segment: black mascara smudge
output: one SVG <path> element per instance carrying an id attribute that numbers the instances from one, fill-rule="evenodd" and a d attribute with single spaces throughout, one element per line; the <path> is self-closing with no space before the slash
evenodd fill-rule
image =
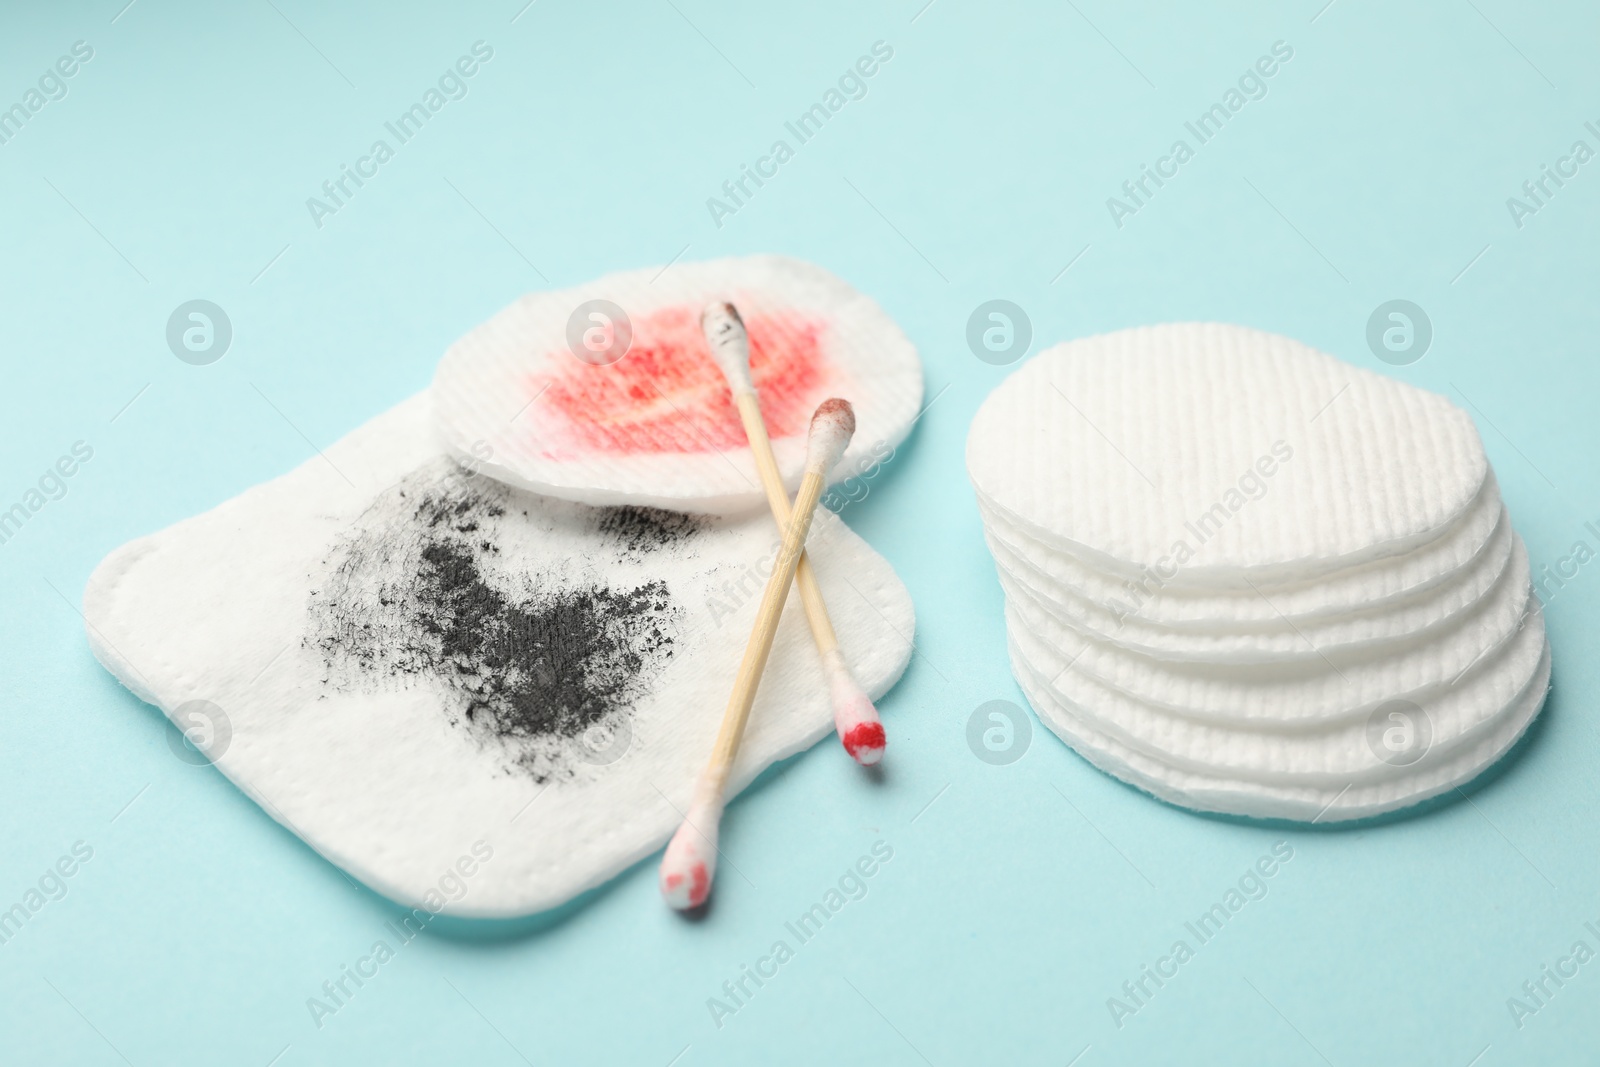
<path id="1" fill-rule="evenodd" d="M 502 746 L 509 761 L 541 782 L 575 773 L 585 733 L 597 727 L 616 736 L 672 655 L 679 617 L 666 583 L 657 579 L 622 588 L 557 572 L 528 576 L 499 561 L 503 547 L 537 539 L 541 528 L 559 525 L 611 537 L 620 557 L 635 560 L 691 535 L 703 525 L 693 517 L 628 508 L 601 509 L 537 500 L 440 460 L 419 470 L 373 502 L 329 558 L 330 578 L 311 596 L 308 642 L 323 654 L 330 688 L 371 692 L 429 681 L 443 685 L 451 720 Z"/>
<path id="2" fill-rule="evenodd" d="M 668 652 L 672 641 L 652 619 L 667 610 L 666 586 L 657 580 L 627 591 L 598 588 L 567 589 L 534 606 L 517 605 L 486 584 L 471 551 L 447 542 L 431 542 L 423 551 L 418 587 L 421 624 L 436 638 L 445 665 L 472 698 L 464 713 L 475 722 L 485 722 L 502 738 L 528 738 L 551 734 L 572 738 L 600 722 L 619 704 L 629 702 L 637 680 L 655 653 Z"/>
<path id="3" fill-rule="evenodd" d="M 702 529 L 705 521 L 698 516 L 648 507 L 618 506 L 598 510 L 598 531 L 615 539 L 621 547 L 633 554 L 674 545 Z"/>

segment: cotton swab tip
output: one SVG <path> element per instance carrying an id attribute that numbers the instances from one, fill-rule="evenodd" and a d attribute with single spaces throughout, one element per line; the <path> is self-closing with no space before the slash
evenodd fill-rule
<path id="1" fill-rule="evenodd" d="M 843 744 L 846 750 L 860 765 L 870 767 L 881 761 L 886 747 L 886 733 L 880 721 L 864 721 L 858 723 L 847 732 L 841 735 Z"/>
<path id="2" fill-rule="evenodd" d="M 856 422 L 852 406 L 844 399 L 832 398 L 824 401 L 816 410 L 811 421 L 808 440 L 806 469 L 824 474 L 835 466 L 848 446 L 856 428 Z"/>
<path id="3" fill-rule="evenodd" d="M 701 326 L 714 360 L 728 381 L 731 389 L 736 393 L 754 391 L 749 366 L 749 345 L 747 332 L 741 317 L 733 304 L 725 301 L 713 301 L 702 311 Z"/>
<path id="4" fill-rule="evenodd" d="M 824 659 L 838 736 L 849 755 L 863 766 L 872 766 L 881 761 L 886 745 L 886 734 L 873 704 L 847 667 L 838 648 L 833 648 Z"/>
<path id="5" fill-rule="evenodd" d="M 659 870 L 659 889 L 666 902 L 676 910 L 685 911 L 700 907 L 708 899 L 715 868 L 717 825 L 720 812 L 712 810 L 711 806 L 697 803 L 676 832 L 666 848 Z"/>

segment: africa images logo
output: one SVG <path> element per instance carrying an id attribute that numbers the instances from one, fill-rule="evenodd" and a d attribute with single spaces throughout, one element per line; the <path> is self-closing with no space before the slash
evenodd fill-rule
<path id="1" fill-rule="evenodd" d="M 74 77 L 95 55 L 93 47 L 83 40 L 78 40 L 71 46 L 70 55 L 63 54 L 37 78 L 36 87 L 29 87 L 22 95 L 19 101 L 7 107 L 0 105 L 0 145 L 6 145 L 21 132 L 26 124 L 50 103 L 64 99 L 69 93 L 68 80 Z"/>
<path id="2" fill-rule="evenodd" d="M 322 983 L 320 994 L 306 998 L 306 1007 L 317 1030 L 323 1029 L 327 1019 L 342 1010 L 368 982 L 377 978 L 384 966 L 394 960 L 402 949 L 423 933 L 429 924 L 449 902 L 459 902 L 467 896 L 471 888 L 470 879 L 495 856 L 493 846 L 480 838 L 470 847 L 470 855 L 464 854 L 441 872 L 436 884 L 424 892 L 420 905 L 396 919 L 386 920 L 383 925 L 384 934 L 373 942 L 366 954 L 357 958 L 353 966 L 342 963 L 337 974 Z"/>
<path id="3" fill-rule="evenodd" d="M 86 440 L 73 441 L 69 454 L 62 454 L 51 466 L 46 468 L 34 484 L 23 492 L 19 501 L 7 506 L 0 500 L 0 546 L 9 543 L 30 519 L 50 502 L 64 498 L 69 492 L 69 481 L 94 455 L 94 449 Z"/>
<path id="4" fill-rule="evenodd" d="M 863 854 L 823 893 L 822 897 L 794 919 L 783 924 L 787 937 L 778 938 L 765 954 L 755 959 L 753 966 L 741 963 L 736 976 L 724 982 L 718 996 L 707 997 L 706 1008 L 717 1030 L 724 1028 L 727 1019 L 737 1014 L 770 981 L 778 977 L 782 967 L 795 957 L 796 951 L 818 935 L 826 924 L 849 904 L 863 900 L 869 893 L 871 880 L 896 855 L 892 845 L 881 839 L 872 844 L 869 855 Z"/>
<path id="5" fill-rule="evenodd" d="M 1192 146 L 1186 137 L 1176 138 L 1167 153 L 1157 158 L 1154 165 L 1141 164 L 1140 175 L 1122 182 L 1122 197 L 1107 197 L 1106 206 L 1111 221 L 1119 231 L 1125 224 L 1125 219 L 1136 215 L 1154 197 L 1155 193 L 1180 174 L 1182 167 L 1194 158 L 1199 149 L 1217 136 L 1234 116 L 1242 111 L 1249 102 L 1264 99 L 1269 93 L 1268 83 L 1295 54 L 1293 47 L 1282 39 L 1271 44 L 1270 55 L 1262 55 L 1238 77 L 1236 84 L 1225 90 L 1220 100 L 1203 111 L 1193 120 L 1184 122 L 1185 131 L 1195 140 Z"/>
<path id="6" fill-rule="evenodd" d="M 878 73 L 895 55 L 893 46 L 880 38 L 872 44 L 869 55 L 862 55 L 841 73 L 835 84 L 824 91 L 820 100 L 803 111 L 793 120 L 784 122 L 784 130 L 794 141 L 793 146 L 783 137 L 775 139 L 766 153 L 756 158 L 752 164 L 741 164 L 738 175 L 723 182 L 718 196 L 707 197 L 706 205 L 710 218 L 718 229 L 722 228 L 725 218 L 737 214 L 767 182 L 777 177 L 781 167 L 795 157 L 796 149 L 816 137 L 831 118 L 843 110 L 850 101 L 860 101 L 869 94 L 868 80 Z"/>
<path id="7" fill-rule="evenodd" d="M 325 218 L 339 213 L 365 184 L 379 174 L 380 168 L 394 158 L 398 148 L 413 139 L 433 117 L 444 109 L 447 103 L 464 99 L 469 93 L 469 81 L 494 57 L 494 48 L 481 39 L 471 45 L 470 55 L 462 55 L 438 77 L 436 85 L 428 87 L 417 101 L 401 112 L 394 120 L 385 122 L 384 127 L 395 143 L 380 137 L 370 145 L 367 153 L 357 158 L 353 166 L 341 163 L 338 175 L 322 183 L 322 196 L 308 197 L 305 205 L 316 229 L 323 228 Z"/>
<path id="8" fill-rule="evenodd" d="M 1287 841 L 1279 840 L 1271 846 L 1270 854 L 1263 854 L 1240 875 L 1209 908 L 1201 912 L 1196 919 L 1183 923 L 1188 936 L 1176 939 L 1167 952 L 1150 963 L 1141 965 L 1138 975 L 1123 983 L 1120 993 L 1107 998 L 1106 1007 L 1117 1030 L 1126 1026 L 1126 1021 L 1148 1007 L 1157 993 L 1181 975 L 1183 966 L 1194 959 L 1199 949 L 1213 941 L 1231 920 L 1250 903 L 1264 900 L 1270 892 L 1269 881 L 1294 858 L 1295 851 Z"/>

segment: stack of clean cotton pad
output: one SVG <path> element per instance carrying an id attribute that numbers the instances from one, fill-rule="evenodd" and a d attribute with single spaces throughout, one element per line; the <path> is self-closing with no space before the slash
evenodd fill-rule
<path id="1" fill-rule="evenodd" d="M 1513 746 L 1542 706 L 1551 670 L 1543 620 L 1530 588 L 1528 563 L 1470 418 L 1444 398 L 1345 364 L 1283 337 L 1216 323 L 1139 328 L 1061 345 L 1040 354 L 995 390 L 973 421 L 966 458 L 1003 588 L 1013 672 L 1042 720 L 1095 765 L 1173 803 L 1208 811 L 1322 822 L 1360 818 L 1403 808 L 1468 782 Z"/>

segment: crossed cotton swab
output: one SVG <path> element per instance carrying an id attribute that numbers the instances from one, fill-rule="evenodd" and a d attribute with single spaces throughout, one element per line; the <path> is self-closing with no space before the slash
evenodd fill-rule
<path id="1" fill-rule="evenodd" d="M 819 406 L 810 424 L 805 471 L 789 520 L 785 525 L 782 545 L 761 600 L 754 625 L 710 757 L 697 782 L 688 813 L 666 848 L 659 872 L 660 891 L 671 906 L 680 910 L 701 906 L 708 897 L 715 866 L 716 846 L 725 790 L 790 587 L 801 558 L 805 539 L 830 469 L 838 462 L 855 431 L 853 408 L 845 400 L 829 399 Z"/>
<path id="2" fill-rule="evenodd" d="M 802 554 L 794 577 L 829 685 L 837 733 L 846 751 L 863 766 L 871 766 L 882 760 L 887 736 L 874 706 L 845 663 L 838 640 L 808 556 Z M 732 303 L 714 302 L 706 306 L 700 322 L 714 359 L 730 385 L 773 516 L 781 530 L 788 525 L 792 509 L 774 456 L 750 370 L 748 336 L 741 318 Z"/>

